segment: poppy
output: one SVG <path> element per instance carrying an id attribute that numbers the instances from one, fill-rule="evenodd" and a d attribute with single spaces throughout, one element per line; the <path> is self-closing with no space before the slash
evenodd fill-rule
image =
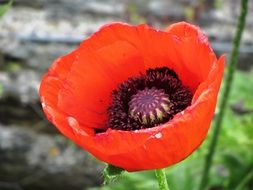
<path id="1" fill-rule="evenodd" d="M 98 159 L 129 171 L 156 169 L 163 168 L 179 162 L 187 157 L 198 147 L 206 137 L 215 108 L 217 96 L 222 78 L 225 59 L 222 55 L 218 60 L 209 44 L 207 37 L 198 27 L 184 22 L 180 22 L 170 26 L 164 31 L 157 30 L 144 24 L 133 26 L 123 23 L 111 23 L 104 26 L 81 43 L 79 47 L 70 53 L 57 59 L 43 78 L 40 87 L 40 95 L 43 109 L 48 119 L 66 136 Z"/>

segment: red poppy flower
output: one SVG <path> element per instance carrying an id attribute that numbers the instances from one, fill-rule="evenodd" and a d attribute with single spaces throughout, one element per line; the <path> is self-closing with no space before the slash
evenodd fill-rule
<path id="1" fill-rule="evenodd" d="M 207 38 L 198 27 L 184 22 L 171 25 L 166 31 L 157 30 L 145 25 L 132 26 L 122 23 L 113 23 L 104 26 L 90 37 L 82 42 L 78 48 L 69 54 L 57 59 L 43 78 L 40 88 L 40 93 L 42 105 L 48 119 L 66 136 L 100 160 L 130 171 L 164 168 L 182 160 L 191 154 L 203 141 L 209 128 L 216 104 L 216 100 L 223 74 L 224 64 L 224 55 L 218 61 L 210 46 Z"/>

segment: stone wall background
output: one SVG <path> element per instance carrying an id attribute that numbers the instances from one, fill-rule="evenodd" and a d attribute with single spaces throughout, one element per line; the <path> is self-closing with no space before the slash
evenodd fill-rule
<path id="1" fill-rule="evenodd" d="M 0 189 L 15 189 L 19 190 L 36 189 L 40 190 L 49 189 L 84 189 L 88 187 L 101 185 L 102 181 L 101 171 L 104 166 L 58 133 L 45 118 L 40 106 L 38 96 L 38 88 L 42 74 L 58 56 L 68 53 L 78 45 L 80 41 L 86 38 L 103 24 L 113 21 L 123 21 L 135 24 L 145 22 L 161 29 L 174 22 L 184 20 L 200 25 L 208 35 L 213 47 L 218 54 L 229 52 L 239 10 L 239 0 L 214 1 L 210 0 L 203 1 L 193 0 L 181 0 L 177 1 L 167 0 L 140 0 L 134 1 L 124 0 L 15 0 L 12 8 L 0 21 Z M 243 37 L 238 69 L 247 70 L 253 66 L 253 20 L 249 19 L 253 17 L 253 1 L 250 1 L 250 8 L 247 23 L 247 28 Z"/>

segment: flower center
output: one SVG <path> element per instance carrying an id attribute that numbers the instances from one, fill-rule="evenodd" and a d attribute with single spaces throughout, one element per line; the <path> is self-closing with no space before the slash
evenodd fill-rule
<path id="1" fill-rule="evenodd" d="M 168 68 L 164 67 L 162 68 L 148 69 L 145 74 L 138 77 L 133 77 L 120 84 L 112 93 L 112 102 L 108 109 L 108 127 L 112 129 L 121 130 L 136 130 L 153 127 L 171 120 L 175 114 L 183 110 L 191 104 L 192 94 L 189 89 L 182 84 L 176 73 Z"/>
<path id="2" fill-rule="evenodd" d="M 130 117 L 144 125 L 148 125 L 156 123 L 162 122 L 165 117 L 166 119 L 167 113 L 170 109 L 171 105 L 169 98 L 169 96 L 161 89 L 157 89 L 153 87 L 153 88 L 150 89 L 146 88 L 143 90 L 137 92 L 137 94 L 133 95 L 131 98 L 130 102 L 128 103 L 129 107 L 129 115 Z"/>

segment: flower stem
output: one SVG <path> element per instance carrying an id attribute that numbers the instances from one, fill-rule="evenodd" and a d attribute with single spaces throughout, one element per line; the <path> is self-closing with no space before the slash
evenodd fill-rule
<path id="1" fill-rule="evenodd" d="M 157 179 L 160 190 L 169 190 L 169 189 L 166 177 L 165 170 L 163 169 L 159 169 L 161 170 L 155 170 L 155 172 Z"/>
<path id="2" fill-rule="evenodd" d="M 200 190 L 204 190 L 206 187 L 208 183 L 208 178 L 210 169 L 212 164 L 213 158 L 216 148 L 218 137 L 221 129 L 222 123 L 226 108 L 227 103 L 232 85 L 234 74 L 236 67 L 238 55 L 238 51 L 241 39 L 242 33 L 244 29 L 246 19 L 248 4 L 248 0 L 241 0 L 240 16 L 239 17 L 235 35 L 233 41 L 233 45 L 232 49 L 231 56 L 228 63 L 228 68 L 227 75 L 225 80 L 224 93 L 221 98 L 220 109 L 220 111 L 215 122 L 215 126 L 214 131 L 209 148 L 209 151 L 206 157 L 203 173 L 200 185 Z"/>

